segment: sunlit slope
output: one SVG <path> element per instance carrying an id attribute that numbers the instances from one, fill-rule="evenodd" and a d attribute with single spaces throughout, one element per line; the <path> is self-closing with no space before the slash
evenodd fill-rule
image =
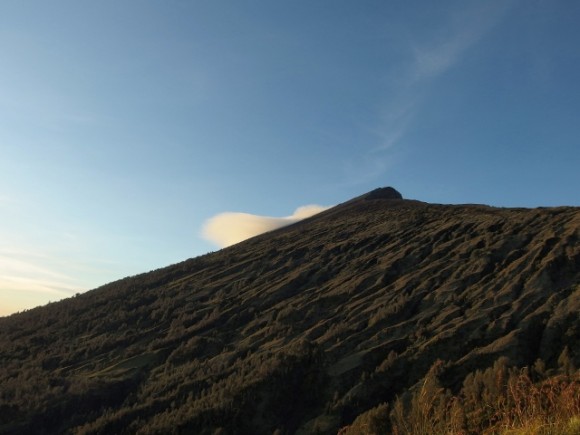
<path id="1" fill-rule="evenodd" d="M 438 358 L 446 361 L 446 386 L 457 389 L 468 373 L 491 366 L 502 355 L 514 366 L 532 365 L 539 358 L 555 369 L 566 346 L 576 367 L 580 367 L 579 339 L 580 335 L 580 212 L 579 208 L 503 209 L 474 205 L 437 205 L 367 194 L 299 223 L 167 268 L 115 282 L 77 297 L 0 320 L 0 432 L 24 433 L 32 428 L 46 428 L 46 432 L 99 433 L 212 433 L 220 427 L 226 433 L 270 434 L 278 428 L 283 433 L 335 433 L 361 413 L 381 403 L 390 402 L 420 381 Z"/>

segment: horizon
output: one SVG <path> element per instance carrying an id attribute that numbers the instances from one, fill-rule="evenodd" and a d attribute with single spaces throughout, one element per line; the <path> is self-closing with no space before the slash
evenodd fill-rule
<path id="1" fill-rule="evenodd" d="M 203 231 L 220 216 L 227 215 L 226 228 L 237 228 L 241 214 L 260 229 L 296 221 L 303 206 L 329 207 L 381 186 L 394 186 L 405 198 L 444 204 L 477 203 L 500 207 L 580 206 L 577 188 L 580 183 L 577 115 L 580 111 L 579 56 L 580 29 L 575 22 L 580 4 L 508 0 L 399 4 L 373 1 L 360 6 L 345 1 L 314 3 L 303 1 L 287 5 L 258 1 L 243 5 L 232 1 L 210 4 L 198 2 L 80 4 L 67 0 L 56 6 L 33 0 L 33 6 L 10 0 L 0 5 L 0 41 L 4 62 L 0 72 L 2 128 L 0 138 L 0 316 L 59 300 L 121 278 L 173 264 L 217 249 Z"/>

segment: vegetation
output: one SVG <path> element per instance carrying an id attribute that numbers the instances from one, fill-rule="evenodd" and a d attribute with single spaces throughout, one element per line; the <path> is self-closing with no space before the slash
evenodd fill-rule
<path id="1" fill-rule="evenodd" d="M 482 206 L 439 206 L 414 201 L 361 197 L 292 226 L 266 234 L 221 251 L 116 282 L 66 300 L 0 319 L 0 433 L 141 434 L 199 433 L 204 434 L 249 434 L 424 433 L 512 433 L 516 430 L 574 431 L 578 424 L 580 348 L 580 209 L 567 207 L 540 209 L 499 209 Z"/>
<path id="2" fill-rule="evenodd" d="M 559 370 L 546 372 L 544 364 L 539 359 L 533 368 L 508 368 L 506 358 L 499 358 L 492 367 L 469 374 L 456 395 L 444 387 L 441 381 L 446 368 L 442 361 L 437 361 L 416 388 L 404 398 L 400 397 L 395 400 L 391 408 L 384 403 L 362 414 L 349 426 L 340 431 L 340 435 L 359 434 L 495 434 L 580 434 L 580 371 L 570 375 L 562 366 Z"/>

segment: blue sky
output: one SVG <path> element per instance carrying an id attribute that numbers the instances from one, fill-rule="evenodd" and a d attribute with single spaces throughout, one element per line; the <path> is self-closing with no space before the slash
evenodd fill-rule
<path id="1" fill-rule="evenodd" d="M 0 315 L 60 299 L 119 278 L 154 269 L 217 249 L 202 233 L 209 220 L 222 212 L 239 212 L 292 220 L 298 207 L 311 204 L 333 205 L 380 186 L 394 185 L 405 197 L 440 203 L 482 203 L 500 206 L 580 205 L 580 81 L 580 2 L 557 0 L 414 1 L 200 1 L 38 1 L 2 0 L 0 12 Z"/>

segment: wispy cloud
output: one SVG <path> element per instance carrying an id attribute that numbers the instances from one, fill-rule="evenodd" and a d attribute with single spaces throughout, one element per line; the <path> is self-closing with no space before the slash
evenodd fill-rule
<path id="1" fill-rule="evenodd" d="M 418 100 L 418 96 L 411 92 L 403 92 L 384 106 L 380 115 L 380 127 L 374 132 L 378 138 L 378 144 L 370 150 L 371 153 L 391 149 L 403 137 L 413 119 Z"/>
<path id="2" fill-rule="evenodd" d="M 483 1 L 467 6 L 462 9 L 451 12 L 448 22 L 444 24 L 444 36 L 430 39 L 437 41 L 424 44 L 413 45 L 414 61 L 410 75 L 411 83 L 418 82 L 434 78 L 444 73 L 454 66 L 460 59 L 462 54 L 482 39 L 503 18 L 514 2 L 507 0 Z M 443 29 L 437 29 L 440 33 Z"/>
<path id="3" fill-rule="evenodd" d="M 80 289 L 73 284 L 63 282 L 48 278 L 36 277 L 30 277 L 11 275 L 0 276 L 0 290 L 3 292 L 25 292 L 45 295 L 50 299 L 54 300 L 68 297 Z M 19 295 L 15 295 L 16 300 Z"/>
<path id="4" fill-rule="evenodd" d="M 357 184 L 369 180 L 368 161 L 373 160 L 373 169 L 388 168 L 389 164 L 377 165 L 378 160 L 389 161 L 389 151 L 403 140 L 416 121 L 417 113 L 422 104 L 428 89 L 442 76 L 460 63 L 465 54 L 484 38 L 507 14 L 517 0 L 471 1 L 461 8 L 449 12 L 444 20 L 422 33 L 421 40 L 409 40 L 408 45 L 409 60 L 405 66 L 397 70 L 397 74 L 390 77 L 391 90 L 385 100 L 378 116 L 378 126 L 374 132 L 377 139 L 375 144 L 369 148 L 360 163 L 359 177 L 350 178 L 355 181 L 347 184 Z M 381 176 L 382 172 L 374 170 L 375 177 Z"/>
<path id="5" fill-rule="evenodd" d="M 71 293 L 78 290 L 78 285 L 72 277 L 45 266 L 42 264 L 50 260 L 41 255 L 26 253 L 25 251 L 11 250 L 2 250 L 0 253 L 0 290 L 23 291 L 29 291 L 52 294 L 61 297 L 70 296 Z"/>
<path id="6" fill-rule="evenodd" d="M 27 308 L 68 297 L 85 289 L 76 279 L 58 270 L 63 270 L 65 265 L 59 265 L 49 256 L 20 249 L 2 248 L 0 252 L 0 315 L 4 315 Z"/>
<path id="7" fill-rule="evenodd" d="M 308 205 L 297 208 L 292 215 L 284 217 L 274 217 L 255 215 L 246 213 L 232 212 L 227 212 L 219 214 L 207 220 L 202 231 L 202 235 L 206 240 L 210 241 L 220 247 L 226 247 L 263 233 L 286 226 L 312 216 L 329 208 L 324 206 L 316 205 Z"/>

